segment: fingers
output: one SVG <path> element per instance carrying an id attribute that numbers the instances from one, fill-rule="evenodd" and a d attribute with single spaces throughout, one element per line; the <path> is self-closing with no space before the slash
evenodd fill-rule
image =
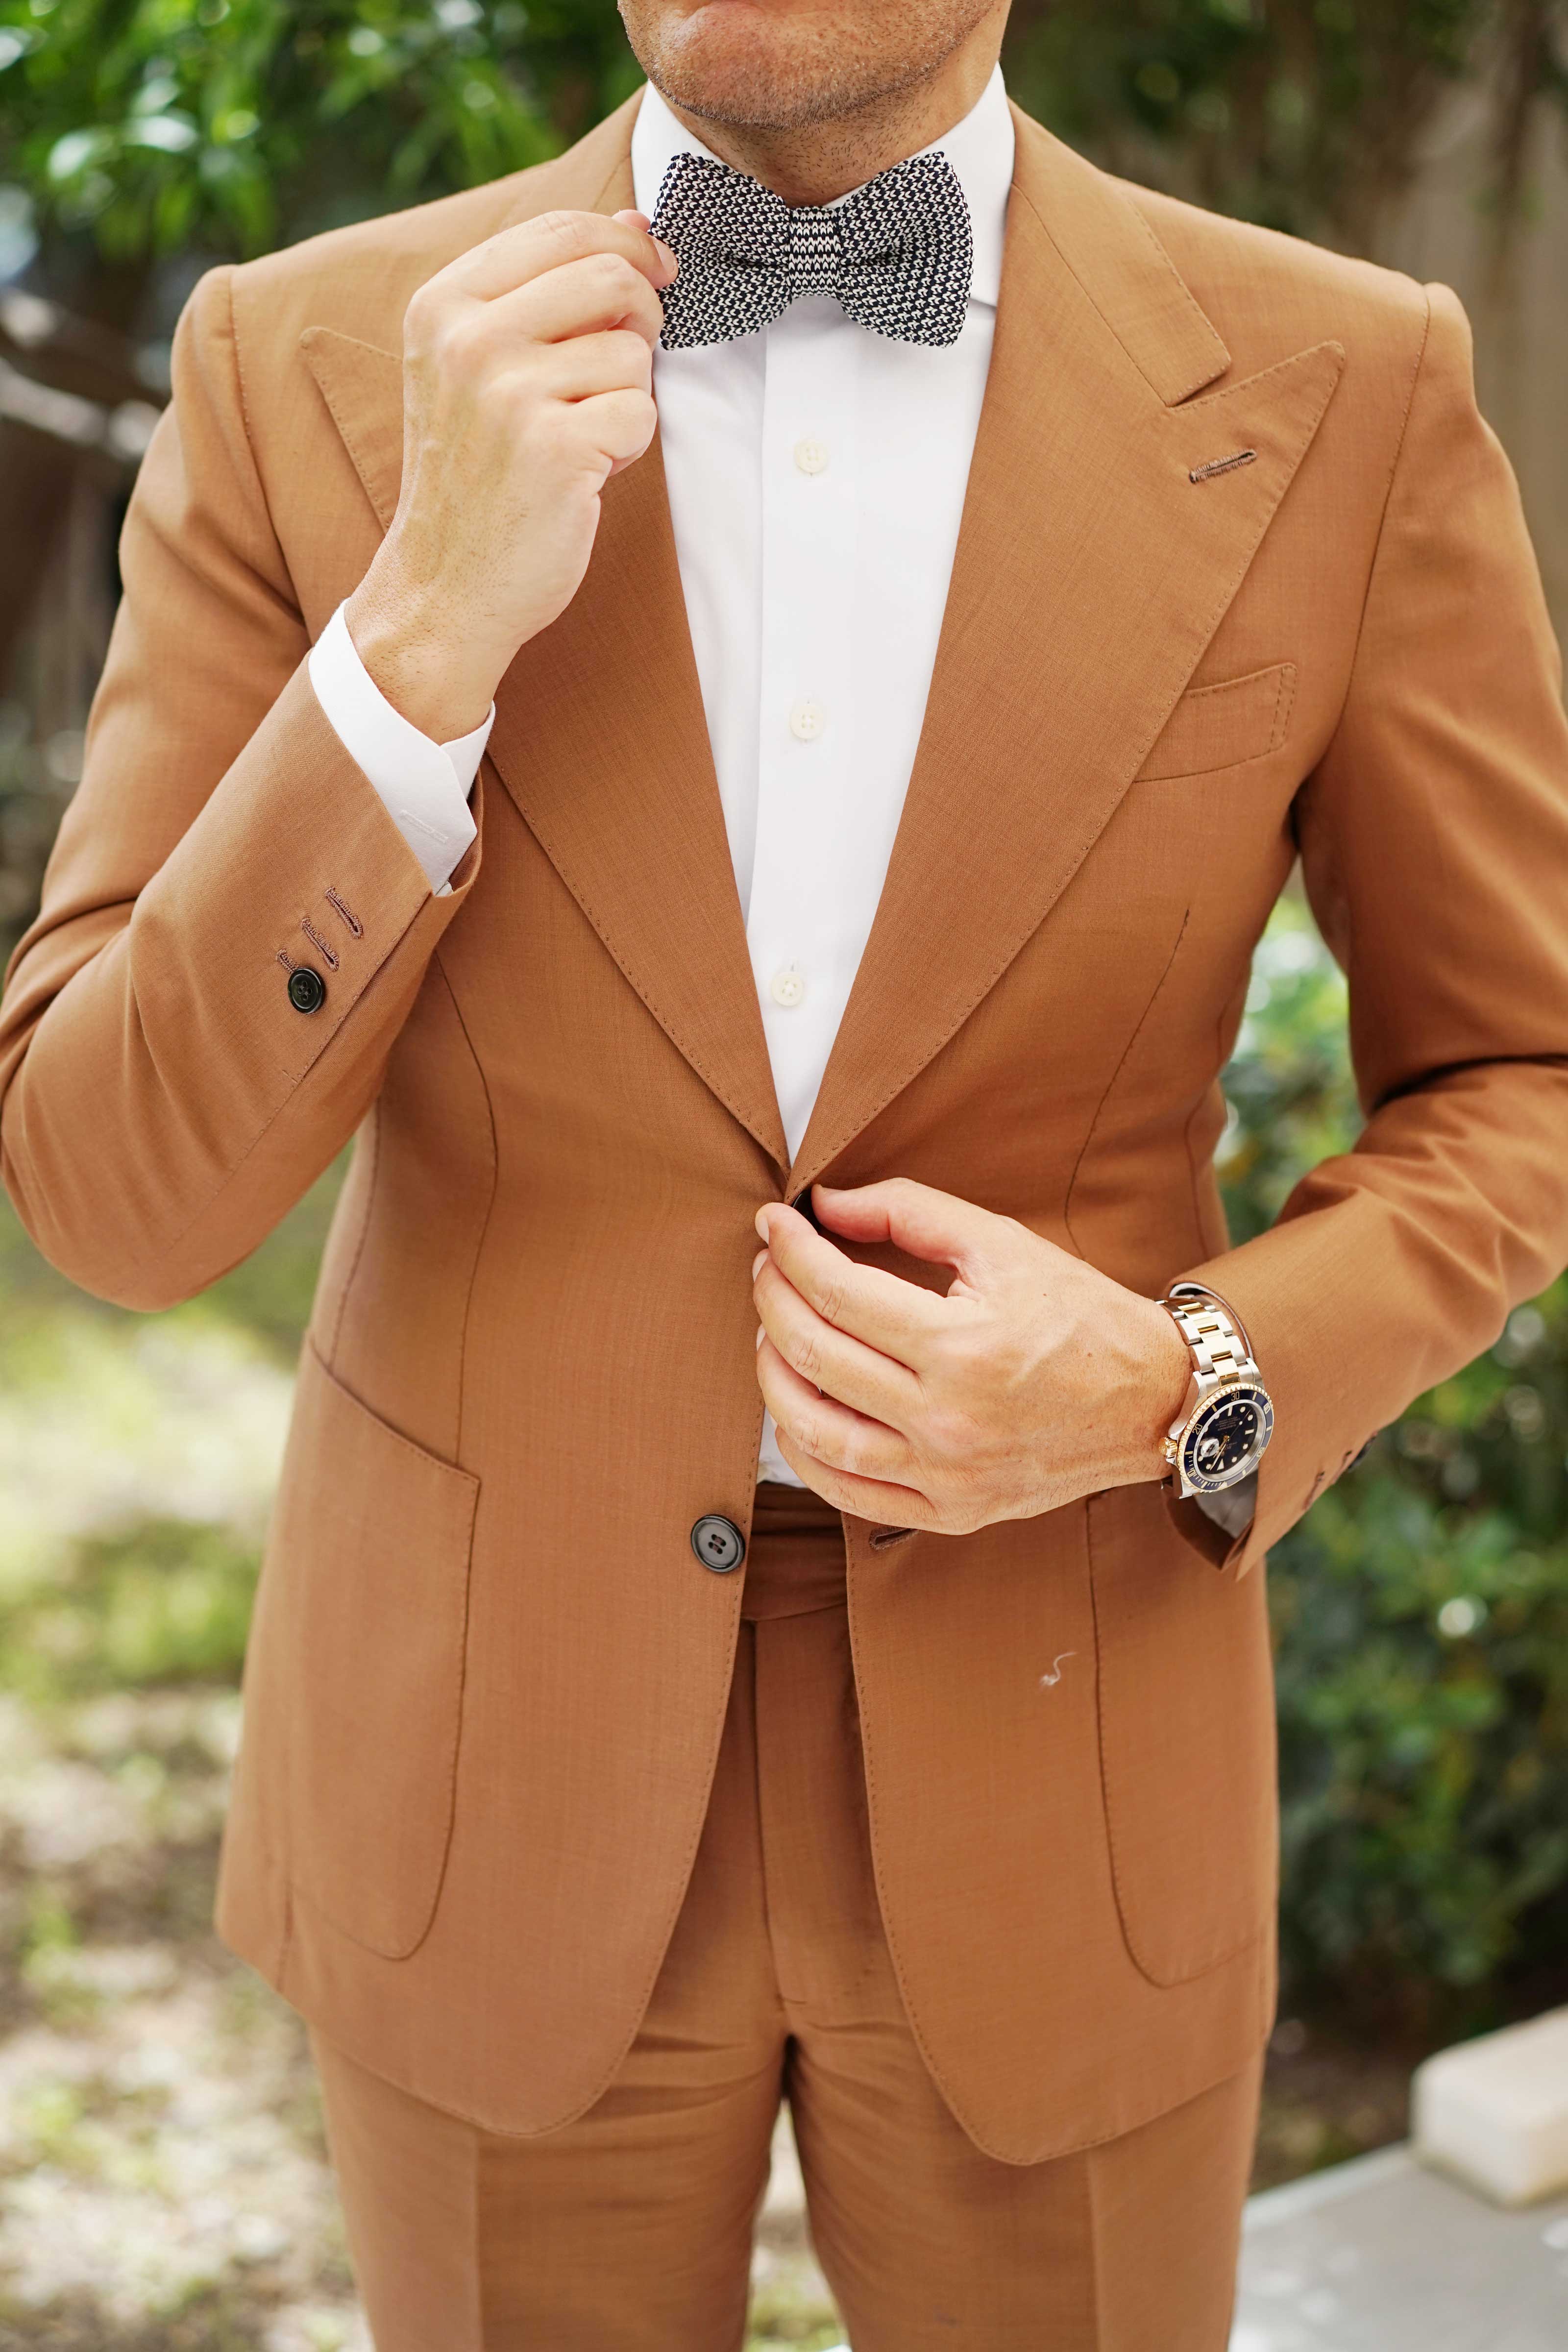
<path id="1" fill-rule="evenodd" d="M 654 402 L 647 393 L 635 390 L 618 390 L 597 394 L 573 404 L 572 413 L 580 422 L 591 443 L 610 460 L 612 472 L 641 457 L 651 443 L 658 421 Z"/>
<path id="2" fill-rule="evenodd" d="M 583 401 L 596 394 L 632 391 L 650 395 L 652 365 L 650 349 L 639 335 L 624 329 L 576 337 L 552 347 L 539 358 L 534 382 L 541 383 L 552 397 L 565 401 Z"/>
<path id="3" fill-rule="evenodd" d="M 553 212 L 505 228 L 458 257 L 430 282 L 482 300 L 492 300 L 561 266 L 599 254 L 617 255 L 631 264 L 656 290 L 672 283 L 679 268 L 670 248 L 626 218 L 584 212 Z"/>
<path id="4" fill-rule="evenodd" d="M 1016 1232 L 1014 1223 L 960 1198 L 900 1177 L 846 1191 L 819 1184 L 813 1189 L 813 1202 L 822 1223 L 859 1243 L 888 1243 L 921 1260 L 952 1265 L 963 1276 L 970 1276 L 1000 1255 L 1008 1255 Z"/>
<path id="5" fill-rule="evenodd" d="M 898 1432 L 819 1391 L 786 1362 L 765 1334 L 757 1352 L 757 1378 L 765 1401 L 783 1436 L 805 1457 L 826 1468 L 894 1485 L 910 1474 L 913 1459 L 909 1444 Z"/>
<path id="6" fill-rule="evenodd" d="M 879 1268 L 859 1265 L 821 1234 L 797 1212 L 783 1203 L 769 1203 L 757 1214 L 757 1228 L 776 1267 L 826 1322 L 915 1370 L 942 1325 L 942 1302 L 927 1292 Z"/>
<path id="7" fill-rule="evenodd" d="M 857 1412 L 904 1432 L 921 1402 L 920 1381 L 904 1365 L 828 1323 L 788 1280 L 766 1252 L 762 1252 L 753 1267 L 753 1296 L 763 1331 L 775 1350 L 802 1380 Z"/>
<path id="8" fill-rule="evenodd" d="M 781 1429 L 777 1440 L 780 1454 L 799 1478 L 837 1508 L 864 1519 L 894 1527 L 937 1529 L 939 1517 L 924 1494 L 894 1481 L 879 1480 L 845 1472 L 807 1454 Z"/>
<path id="9" fill-rule="evenodd" d="M 604 252 L 563 264 L 492 299 L 485 314 L 486 334 L 547 343 L 623 327 L 635 330 L 650 348 L 663 330 L 663 312 L 658 295 L 646 275 L 619 253 Z"/>

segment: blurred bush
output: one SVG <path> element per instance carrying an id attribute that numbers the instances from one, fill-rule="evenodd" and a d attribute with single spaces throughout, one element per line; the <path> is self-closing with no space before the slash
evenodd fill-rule
<path id="1" fill-rule="evenodd" d="M 289 1378 L 309 1312 L 321 1249 L 342 1169 L 326 1174 L 254 1255 L 195 1301 L 145 1318 L 85 1297 L 41 1259 L 0 1194 L 0 1687 L 50 1718 L 99 1694 L 192 1684 L 234 1686 L 239 1680 L 268 1499 L 286 1419 Z"/>
<path id="2" fill-rule="evenodd" d="M 1560 0 L 1016 0 L 1010 32 L 1013 88 L 1055 130 L 1134 178 L 1173 185 L 1210 206 L 1279 228 L 1369 250 L 1382 209 L 1409 184 L 1437 105 L 1460 79 L 1486 100 L 1490 116 L 1490 184 L 1479 193 L 1504 234 L 1522 199 L 1529 122 L 1538 100 L 1560 107 L 1568 100 L 1568 11 Z"/>
<path id="3" fill-rule="evenodd" d="M 320 227 L 502 174 L 555 152 L 638 82 L 611 0 L 436 0 L 425 5 L 385 0 L 0 0 L 0 174 L 27 190 L 41 223 L 64 234 L 85 230 L 106 256 L 126 262 L 193 247 L 253 254 Z"/>
<path id="4" fill-rule="evenodd" d="M 0 1609 L 0 1685 L 36 1704 L 48 1705 L 109 1691 L 180 1683 L 237 1680 L 244 1652 L 258 1564 L 257 1550 L 226 1526 L 171 1517 L 138 1520 L 124 1528 L 79 1538 L 56 1563 L 47 1583 L 13 1594 Z"/>
<path id="5" fill-rule="evenodd" d="M 1269 1570 L 1278 1651 L 1283 1814 L 1282 1934 L 1288 1999 L 1296 2006 L 1332 2006 L 1363 2023 L 1426 2041 L 1568 1993 L 1568 1282 L 1514 1313 L 1492 1350 L 1415 1405 L 1272 1554 Z M 1357 1122 L 1344 1050 L 1344 986 L 1298 900 L 1285 900 L 1258 952 L 1244 1028 L 1226 1083 L 1233 1111 L 1222 1151 L 1229 1214 L 1238 1238 L 1265 1227 L 1302 1167 L 1352 1140 Z"/>

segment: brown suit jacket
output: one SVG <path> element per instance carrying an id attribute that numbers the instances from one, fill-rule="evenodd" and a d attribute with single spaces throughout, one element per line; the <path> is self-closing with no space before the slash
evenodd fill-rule
<path id="1" fill-rule="evenodd" d="M 1473 405 L 1466 325 L 1452 296 L 1110 182 L 1022 117 L 994 362 L 923 738 L 878 918 L 804 1148 L 787 1167 L 703 723 L 658 451 L 611 484 L 585 587 L 508 673 L 482 784 L 481 837 L 439 900 L 311 697 L 302 656 L 370 560 L 398 492 L 401 315 L 413 288 L 457 252 L 531 211 L 628 203 L 631 103 L 556 163 L 203 280 L 177 338 L 175 400 L 146 460 L 125 533 L 125 601 L 42 912 L 12 971 L 1 1034 L 5 1181 L 39 1245 L 84 1286 L 147 1308 L 195 1293 L 251 1248 L 353 1135 L 358 1142 L 321 1282 L 247 1670 L 245 1731 L 219 1898 L 223 1934 L 349 2052 L 418 2094 L 500 2130 L 542 2132 L 593 2101 L 633 2035 L 684 1889 L 721 1731 L 742 1592 L 689 1549 L 700 1513 L 749 1519 L 761 1423 L 748 1271 L 761 1200 L 900 1171 L 1012 1214 L 1146 1292 L 1201 1272 L 1244 1313 L 1279 1407 L 1253 1532 L 1216 1570 L 1148 1486 L 949 1540 L 847 1525 L 850 1604 L 877 1867 L 889 1939 L 917 2035 L 956 2115 L 984 2148 L 1024 2162 L 1127 2129 L 1238 2067 L 1268 2025 L 1275 1875 L 1271 1685 L 1262 1576 L 1244 1573 L 1378 1427 L 1484 1346 L 1568 1255 L 1568 753 L 1557 661 L 1509 467 Z M 1299 851 L 1321 922 L 1349 968 L 1364 1136 L 1303 1181 L 1274 1232 L 1229 1250 L 1211 1162 L 1253 946 Z M 292 960 L 326 973 L 326 1004 L 306 1018 L 285 992 Z"/>

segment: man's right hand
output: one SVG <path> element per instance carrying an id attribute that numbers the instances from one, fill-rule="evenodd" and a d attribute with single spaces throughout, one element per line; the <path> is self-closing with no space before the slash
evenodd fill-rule
<path id="1" fill-rule="evenodd" d="M 658 423 L 651 390 L 652 351 L 663 326 L 658 291 L 676 277 L 675 257 L 647 233 L 646 215 L 559 212 L 503 230 L 442 269 L 416 293 L 405 317 L 405 444 L 400 502 L 381 550 L 346 608 L 350 634 L 370 676 L 395 709 L 435 740 L 451 740 L 479 726 L 517 648 L 559 616 L 583 581 L 595 537 L 604 482 L 647 450 Z"/>

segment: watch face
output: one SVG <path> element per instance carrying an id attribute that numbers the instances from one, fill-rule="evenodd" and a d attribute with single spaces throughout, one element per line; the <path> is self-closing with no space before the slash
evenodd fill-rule
<path id="1" fill-rule="evenodd" d="M 1182 1442 L 1182 1462 L 1188 1485 L 1201 1491 L 1215 1491 L 1235 1484 L 1256 1465 L 1272 1433 L 1273 1412 L 1268 1395 L 1259 1386 L 1241 1385 L 1226 1390 L 1212 1399 L 1194 1418 Z"/>

